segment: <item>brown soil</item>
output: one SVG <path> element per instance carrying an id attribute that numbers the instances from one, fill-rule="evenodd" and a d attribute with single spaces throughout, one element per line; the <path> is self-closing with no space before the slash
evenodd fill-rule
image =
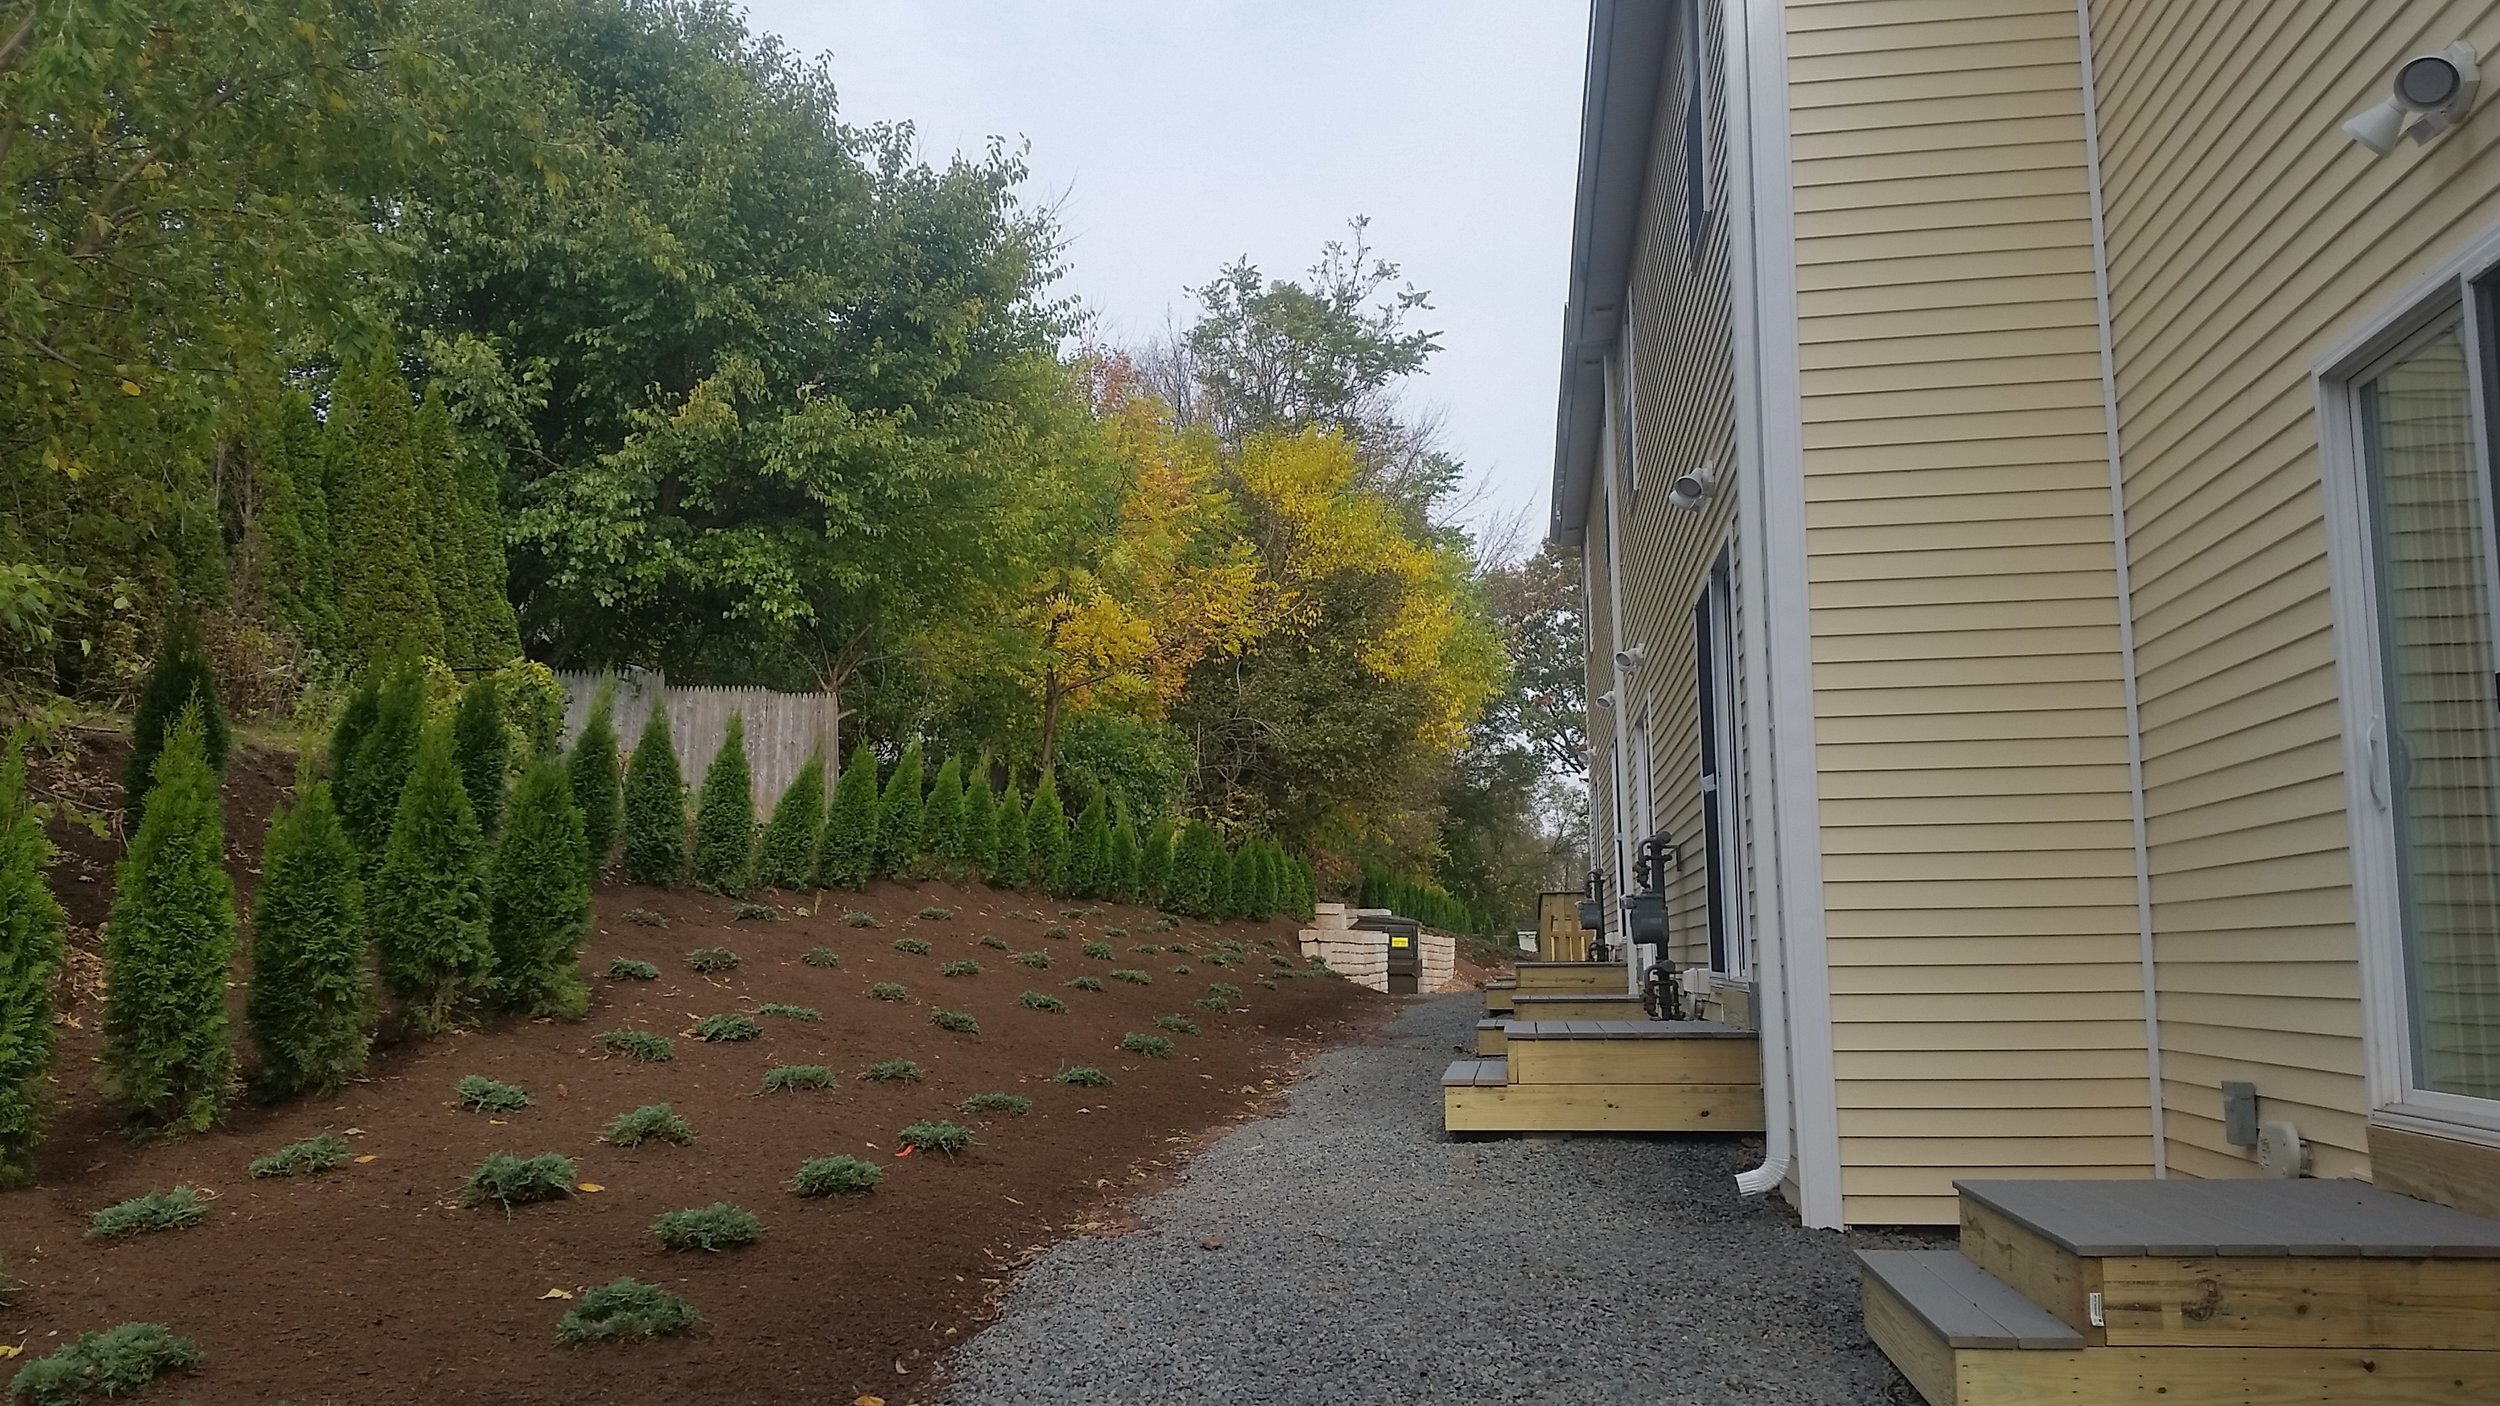
<path id="1" fill-rule="evenodd" d="M 1261 990 L 1269 940 L 1290 953 L 1290 925 L 1197 925 L 1149 934 L 1153 913 L 1111 904 L 1089 917 L 1032 894 L 881 883 L 867 893 L 779 899 L 781 921 L 732 921 L 730 900 L 624 886 L 603 888 L 585 965 L 596 974 L 615 955 L 657 963 L 658 982 L 593 980 L 595 1008 L 582 1023 L 509 1022 L 388 1051 L 340 1097 L 262 1109 L 239 1103 L 227 1126 L 205 1136 L 140 1143 L 124 1138 L 91 1087 L 99 1015 L 92 981 L 66 989 L 56 1079 L 62 1101 L 36 1187 L 0 1196 L 0 1267 L 25 1286 L 0 1313 L 0 1339 L 38 1356 L 81 1332 L 133 1319 L 160 1322 L 199 1340 L 203 1363 L 159 1394 L 203 1403 L 596 1402 L 927 1401 L 939 1390 L 936 1370 L 1023 1259 L 1056 1238 L 1117 1227 L 1123 1198 L 1158 1181 L 1201 1139 L 1271 1097 L 1311 1052 L 1364 1034 L 1388 1003 L 1338 980 L 1291 979 Z M 561 1349 L 552 1336 L 570 1295 L 625 1274 L 677 1290 L 704 1315 L 690 1336 L 644 1343 Z M 461 1181 L 495 1151 L 564 1153 L 595 1191 L 509 1213 L 456 1205 Z M 83 1237 L 95 1209 L 180 1182 L 216 1197 L 205 1224 L 109 1245 Z M 647 1229 L 661 1212 L 727 1200 L 764 1219 L 761 1243 L 717 1255 L 665 1253 Z M 239 754 L 227 786 L 239 888 L 292 760 L 267 752 Z M 104 916 L 117 844 L 67 835 L 55 883 L 82 930 Z M 818 1202 L 784 1189 L 804 1158 L 848 1152 L 883 1164 L 886 1181 L 868 1198 Z M 243 1170 L 251 1157 L 327 1130 L 345 1135 L 359 1161 L 319 1177 L 254 1181 Z M 695 1145 L 609 1148 L 598 1132 L 616 1114 L 663 1101 L 697 1128 Z M 767 1017 L 758 1041 L 708 1045 L 689 1033 L 700 1017 L 766 1001 L 820 1008 L 821 1025 Z M 934 1117 L 966 1123 L 977 1142 L 964 1157 L 895 1156 L 897 1129 Z M 452 1086 L 471 1072 L 522 1085 L 537 1105 L 499 1118 L 458 1108 Z M 1202 1028 L 1164 1060 L 1120 1052 L 1119 1036 L 1183 1012 Z M 761 1072 L 788 1063 L 829 1064 L 841 1079 L 835 1090 L 759 1095 Z M 648 1065 L 604 1052 L 597 1033 L 621 1026 L 670 1036 L 675 1059 Z M 1025 1118 L 955 1113 L 966 1096 L 995 1089 L 1033 1098 Z M 1071 991 L 1064 980 L 1121 966 L 1151 972 L 1153 985 Z M 869 1062 L 899 1056 L 926 1068 L 923 1084 L 879 1084 L 858 1077 Z M 686 969 L 686 951 L 715 944 L 740 953 L 737 970 L 709 978 Z M 1054 1071 L 1079 1062 L 1102 1067 L 1116 1083 L 1092 1090 L 1053 1083 Z M 1212 980 L 1248 988 L 1227 1015 L 1189 1007 Z M 974 1013 L 982 1034 L 959 1037 L 929 1023 L 933 1006 Z M 1033 971 L 977 941 L 989 933 L 1053 961 Z M 1226 970 L 1208 961 L 1216 938 L 1244 940 L 1250 960 Z M 1063 997 L 1067 1014 L 1026 1011 L 1014 1001 L 1028 987 Z M 906 983 L 908 1004 L 865 999 L 873 981 Z M 939 978 L 940 961 L 976 958 L 979 976 Z M 842 954 L 831 971 L 799 960 L 816 944 Z M 1132 954 L 1131 945 L 1185 941 L 1194 953 Z M 1084 958 L 1087 939 L 1112 942 L 1115 961 Z M 893 950 L 905 935 L 931 942 L 927 957 Z M 852 908 L 876 916 L 878 928 L 846 926 Z M 949 920 L 914 916 L 926 904 L 953 908 Z M 81 772 L 119 762 L 98 747 Z M 637 908 L 665 926 L 624 921 Z"/>

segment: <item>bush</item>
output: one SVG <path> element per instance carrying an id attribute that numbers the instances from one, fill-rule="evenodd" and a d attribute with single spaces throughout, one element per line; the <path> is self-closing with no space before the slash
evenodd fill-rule
<path id="1" fill-rule="evenodd" d="M 1003 951 L 1010 951 L 1010 945 L 1002 939 L 994 935 L 985 935 L 978 940 L 977 945 L 994 950 Z"/>
<path id="2" fill-rule="evenodd" d="M 657 980 L 661 972 L 655 964 L 645 961 L 622 958 L 611 959 L 606 969 L 607 976 L 613 979 Z"/>
<path id="3" fill-rule="evenodd" d="M 697 1023 L 694 1032 L 697 1038 L 709 1042 L 745 1042 L 759 1037 L 762 1032 L 760 1024 L 749 1016 L 732 1013 L 721 1013 L 709 1016 Z"/>
<path id="4" fill-rule="evenodd" d="M 1195 1022 L 1176 1014 L 1157 1017 L 1154 1023 L 1160 1028 L 1174 1033 L 1193 1036 L 1200 1035 L 1200 1029 Z"/>
<path id="5" fill-rule="evenodd" d="M 870 999 L 888 1002 L 902 1002 L 909 999 L 907 988 L 900 983 L 888 982 L 878 982 L 871 985 L 866 993 Z"/>
<path id="6" fill-rule="evenodd" d="M 918 849 L 913 868 L 920 873 L 951 876 L 960 872 L 965 797 L 960 759 L 950 754 L 940 766 L 928 792 L 922 812 Z"/>
<path id="7" fill-rule="evenodd" d="M 1141 986 L 1151 984 L 1150 974 L 1134 969 L 1115 969 L 1109 973 L 1111 979 Z"/>
<path id="8" fill-rule="evenodd" d="M 615 684 L 613 677 L 602 677 L 596 688 L 586 723 L 565 762 L 574 799 L 581 812 L 591 874 L 604 870 L 615 848 L 621 815 L 621 784 L 613 719 Z"/>
<path id="9" fill-rule="evenodd" d="M 1161 905 L 1168 904 L 1173 863 L 1175 855 L 1176 833 L 1169 823 L 1158 823 L 1141 839 L 1139 888 L 1141 901 Z"/>
<path id="10" fill-rule="evenodd" d="M 972 1140 L 970 1131 L 950 1121 L 923 1121 L 906 1126 L 898 1134 L 898 1143 L 915 1151 L 943 1153 L 952 1156 L 968 1149 Z"/>
<path id="11" fill-rule="evenodd" d="M 1163 905 L 1188 916 L 1207 918 L 1216 916 L 1215 902 L 1221 897 L 1216 886 L 1221 881 L 1216 868 L 1226 860 L 1223 849 L 1213 830 L 1202 821 L 1190 821 L 1174 843 Z"/>
<path id="12" fill-rule="evenodd" d="M 756 835 L 751 772 L 746 752 L 743 715 L 733 711 L 728 720 L 722 744 L 707 769 L 697 806 L 692 871 L 696 883 L 709 891 L 733 894 L 744 892 L 751 878 Z"/>
<path id="13" fill-rule="evenodd" d="M 930 1022 L 953 1033 L 977 1035 L 981 1029 L 977 1019 L 969 1013 L 942 1009 L 933 1009 Z"/>
<path id="14" fill-rule="evenodd" d="M 778 909 L 766 904 L 750 902 L 740 902 L 733 907 L 731 916 L 733 921 L 778 921 L 780 916 Z"/>
<path id="15" fill-rule="evenodd" d="M 627 765 L 623 791 L 624 869 L 632 881 L 665 887 L 679 881 L 686 863 L 686 792 L 663 700 L 655 696 L 646 724 Z"/>
<path id="16" fill-rule="evenodd" d="M 903 1059 L 888 1059 L 871 1064 L 862 1074 L 865 1079 L 878 1082 L 921 1082 L 925 1076 L 921 1067 L 915 1062 Z"/>
<path id="17" fill-rule="evenodd" d="M 923 919 L 936 921 L 951 920 L 954 915 L 954 910 L 943 906 L 929 905 L 917 910 L 916 916 Z"/>
<path id="18" fill-rule="evenodd" d="M 984 877 L 991 886 L 1008 889 L 1020 889 L 1027 883 L 1031 864 L 1030 837 L 1028 831 L 1028 809 L 1017 787 L 1011 783 L 994 810 L 989 863 L 985 866 Z"/>
<path id="19" fill-rule="evenodd" d="M 873 751 L 865 741 L 858 744 L 839 778 L 818 848 L 818 872 L 821 883 L 863 889 L 877 871 L 879 801 L 876 763 Z"/>
<path id="20" fill-rule="evenodd" d="M 965 768 L 963 801 L 952 848 L 946 853 L 955 870 L 969 876 L 971 871 L 986 869 L 993 857 L 999 800 L 989 781 L 989 765 L 986 757 L 977 757 Z"/>
<path id="21" fill-rule="evenodd" d="M 278 814 L 267 835 L 253 910 L 251 976 L 245 1004 L 246 1024 L 261 1055 L 255 1085 L 264 1097 L 277 1098 L 302 1092 L 331 1093 L 366 1067 L 373 1005 L 356 854 L 334 807 L 330 784 L 314 780 L 296 804 Z"/>
<path id="22" fill-rule="evenodd" d="M 1022 1116 L 1029 1112 L 1033 1101 L 1027 1096 L 1000 1092 L 974 1094 L 958 1104 L 959 1112 L 970 1115 L 995 1112 L 1015 1116 Z"/>
<path id="23" fill-rule="evenodd" d="M 742 964 L 738 954 L 724 947 L 712 946 L 690 950 L 685 956 L 685 962 L 688 968 L 698 973 L 709 974 L 732 970 Z"/>
<path id="24" fill-rule="evenodd" d="M 693 1326 L 700 1317 L 680 1295 L 627 1277 L 590 1289 L 560 1320 L 556 1335 L 560 1344 L 571 1345 L 621 1338 L 647 1338 L 676 1334 Z"/>
<path id="25" fill-rule="evenodd" d="M 896 951 L 912 955 L 928 955 L 932 950 L 931 944 L 923 939 L 906 937 L 895 939 L 891 946 Z"/>
<path id="26" fill-rule="evenodd" d="M 817 1023 L 822 1021 L 821 1012 L 814 1008 L 784 1003 L 763 1003 L 755 1010 L 757 1015 L 788 1019 L 809 1023 Z"/>
<path id="27" fill-rule="evenodd" d="M 670 1104 L 662 1103 L 639 1107 L 612 1120 L 602 1133 L 602 1141 L 612 1145 L 630 1147 L 653 1141 L 663 1141 L 680 1146 L 691 1145 L 696 1139 L 695 1132 L 687 1121 L 674 1113 Z"/>
<path id="28" fill-rule="evenodd" d="M 427 1034 L 449 1027 L 462 1004 L 487 983 L 493 967 L 483 841 L 454 768 L 447 727 L 436 725 L 425 730 L 378 873 L 368 896 L 383 987 L 400 1002 L 403 1019 L 410 1030 Z"/>
<path id="29" fill-rule="evenodd" d="M 580 971 L 579 953 L 592 921 L 588 854 L 581 814 L 571 799 L 566 771 L 551 757 L 542 757 L 529 765 L 512 797 L 509 818 L 496 850 L 490 882 L 489 929 L 494 965 L 491 985 L 498 1006 L 533 1016 L 578 1018 L 588 1010 L 588 992 Z"/>
<path id="30" fill-rule="evenodd" d="M 576 1169 L 570 1159 L 550 1152 L 525 1159 L 499 1152 L 486 1159 L 465 1181 L 460 1203 L 470 1206 L 492 1202 L 509 1211 L 512 1207 L 563 1198 L 571 1194 Z"/>
<path id="31" fill-rule="evenodd" d="M 1211 995 L 1196 999 L 1191 1003 L 1194 1007 L 1218 1013 L 1231 1011 L 1230 999 L 1220 995 Z"/>
<path id="32" fill-rule="evenodd" d="M 1033 880 L 1047 893 L 1057 896 L 1066 895 L 1070 847 L 1068 822 L 1054 777 L 1045 772 L 1036 790 L 1027 817 L 1027 840 Z"/>
<path id="33" fill-rule="evenodd" d="M 864 1195 L 872 1191 L 882 1180 L 882 1167 L 847 1154 L 809 1159 L 803 1163 L 790 1188 L 801 1195 L 814 1197 Z"/>
<path id="34" fill-rule="evenodd" d="M 1099 980 L 1090 976 L 1078 976 L 1064 983 L 1069 988 L 1081 990 L 1098 992 L 1105 989 Z"/>
<path id="35" fill-rule="evenodd" d="M 603 1032 L 599 1039 L 605 1048 L 645 1062 L 665 1062 L 673 1057 L 673 1044 L 664 1037 L 648 1032 L 618 1029 Z"/>
<path id="36" fill-rule="evenodd" d="M 211 773 L 222 774 L 231 746 L 231 730 L 217 695 L 212 669 L 201 645 L 196 618 L 187 607 L 177 607 L 168 619 L 164 635 L 141 690 L 131 729 L 131 748 L 125 763 L 123 813 L 125 833 L 134 833 L 143 825 L 145 803 L 156 779 L 156 764 L 174 725 L 187 709 L 194 711 L 200 727 L 202 756 Z"/>
<path id="37" fill-rule="evenodd" d="M 235 914 L 224 859 L 218 781 L 204 758 L 200 719 L 189 713 L 177 720 L 156 766 L 145 818 L 120 867 L 105 940 L 104 1087 L 116 1102 L 146 1122 L 205 1130 L 221 1115 L 234 1062 L 228 1041 L 226 991 L 234 947 Z"/>
<path id="38" fill-rule="evenodd" d="M 1070 834 L 1066 870 L 1062 887 L 1073 896 L 1089 898 L 1107 896 L 1110 891 L 1109 817 L 1105 801 L 1097 790 L 1090 797 L 1080 813 Z"/>
<path id="39" fill-rule="evenodd" d="M 1081 945 L 1082 956 L 1097 960 L 1116 960 L 1116 954 L 1110 945 L 1100 942 L 1088 942 Z"/>
<path id="40" fill-rule="evenodd" d="M 1030 1009 L 1054 1013 L 1064 1012 L 1066 1008 L 1065 1003 L 1058 998 L 1036 990 L 1027 990 L 1020 993 L 1017 999 L 1020 1006 Z"/>
<path id="41" fill-rule="evenodd" d="M 823 968 L 837 968 L 840 964 L 840 955 L 832 949 L 821 945 L 810 948 L 803 956 L 802 961 L 809 966 Z"/>
<path id="42" fill-rule="evenodd" d="M 1216 920 L 1230 919 L 1240 916 L 1236 904 L 1236 854 L 1218 845 L 1210 870 L 1210 880 L 1206 910 L 1201 916 Z"/>
<path id="43" fill-rule="evenodd" d="M 861 929 L 873 929 L 881 926 L 881 922 L 872 914 L 864 911 L 852 911 L 845 914 L 844 922 L 846 926 Z"/>
<path id="44" fill-rule="evenodd" d="M 1238 998 L 1244 994 L 1240 987 L 1220 982 L 1209 983 L 1208 991 L 1211 996 L 1221 998 Z"/>
<path id="45" fill-rule="evenodd" d="M 938 968 L 938 973 L 943 977 L 961 977 L 979 975 L 983 969 L 978 962 L 966 959 L 944 961 Z"/>
<path id="46" fill-rule="evenodd" d="M 664 928 L 668 926 L 667 920 L 660 914 L 646 908 L 636 907 L 628 909 L 621 915 L 624 921 L 637 926 Z"/>
<path id="47" fill-rule="evenodd" d="M 104 1208 L 92 1216 L 88 1237 L 100 1239 L 120 1239 L 134 1234 L 164 1231 L 192 1226 L 206 1218 L 206 1201 L 191 1186 L 179 1185 L 167 1191 L 154 1192 Z"/>
<path id="48" fill-rule="evenodd" d="M 836 1078 L 832 1071 L 824 1065 L 788 1065 L 771 1068 L 762 1077 L 761 1092 L 768 1093 L 796 1090 L 815 1090 L 836 1087 Z"/>
<path id="49" fill-rule="evenodd" d="M 64 915 L 44 879 L 54 852 L 34 811 L 25 802 L 21 743 L 15 737 L 0 747 L 0 1188 L 30 1184 L 49 1100 L 47 1075 L 52 1063 L 54 1036 L 52 993 L 55 977 L 65 957 Z"/>
<path id="50" fill-rule="evenodd" d="M 333 740 L 334 787 L 342 820 L 358 850 L 367 877 L 381 865 L 424 730 L 425 677 L 414 665 L 404 665 L 392 671 L 378 686 L 371 713 L 363 716 L 353 701 Z M 344 770 L 338 770 L 338 749 L 353 746 Z"/>
<path id="51" fill-rule="evenodd" d="M 1080 1087 L 1104 1087 L 1112 1084 L 1112 1078 L 1098 1068 L 1091 1066 L 1071 1066 L 1062 1069 L 1053 1076 L 1055 1082 Z"/>
<path id="52" fill-rule="evenodd" d="M 297 1141 L 250 1162 L 247 1169 L 253 1178 L 266 1178 L 316 1174 L 334 1169 L 345 1163 L 349 1155 L 348 1143 L 336 1135 L 325 1133 L 311 1138 Z"/>
<path id="53" fill-rule="evenodd" d="M 1175 964 L 1169 968 L 1170 972 L 1177 975 L 1187 976 L 1193 973 L 1192 967 L 1187 964 Z"/>
<path id="54" fill-rule="evenodd" d="M 453 752 L 458 775 L 482 834 L 492 836 L 501 824 L 511 752 L 510 740 L 499 711 L 495 680 L 490 675 L 468 685 L 459 696 L 451 728 Z"/>
<path id="55" fill-rule="evenodd" d="M 807 887 L 815 878 L 817 848 L 826 810 L 825 777 L 822 756 L 812 754 L 778 800 L 760 841 L 755 878 L 761 884 L 786 890 Z"/>
<path id="56" fill-rule="evenodd" d="M 752 1244 L 760 1237 L 762 1227 L 758 1216 L 722 1201 L 708 1207 L 684 1209 L 665 1213 L 655 1220 L 651 1229 L 664 1248 L 674 1251 L 699 1250 L 710 1252 Z"/>
<path id="57" fill-rule="evenodd" d="M 1169 1057 L 1173 1048 L 1170 1040 L 1159 1036 L 1151 1036 L 1133 1032 L 1124 1035 L 1120 1042 L 1120 1049 L 1148 1057 Z"/>
<path id="58" fill-rule="evenodd" d="M 1141 862 L 1140 845 L 1133 819 L 1123 806 L 1109 827 L 1105 843 L 1102 887 L 1102 896 L 1123 902 L 1137 902 L 1141 897 Z"/>
<path id="59" fill-rule="evenodd" d="M 135 1395 L 164 1373 L 194 1366 L 200 1360 L 196 1343 L 156 1324 L 131 1321 L 100 1333 L 82 1333 L 66 1346 L 24 1365 L 10 1382 L 10 1401 L 23 1400 L 29 1406 L 79 1406 L 93 1399 Z"/>
<path id="60" fill-rule="evenodd" d="M 467 1075 L 458 1080 L 456 1090 L 462 1106 L 470 1111 L 491 1112 L 514 1111 L 532 1106 L 532 1099 L 518 1086 L 475 1075 Z"/>
<path id="61" fill-rule="evenodd" d="M 1036 950 L 1016 954 L 1014 960 L 1021 965 L 1034 969 L 1046 969 L 1052 965 L 1051 955 L 1046 951 Z"/>
<path id="62" fill-rule="evenodd" d="M 897 876 L 908 873 L 919 854 L 925 806 L 925 782 L 922 747 L 916 739 L 905 747 L 880 797 L 877 837 L 877 872 Z"/>

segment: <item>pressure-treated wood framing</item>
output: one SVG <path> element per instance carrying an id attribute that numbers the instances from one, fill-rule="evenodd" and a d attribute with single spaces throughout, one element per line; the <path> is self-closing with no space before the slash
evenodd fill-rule
<path id="1" fill-rule="evenodd" d="M 1445 1127 L 1452 1132 L 1759 1132 L 1764 1128 L 1760 1085 L 1591 1084 L 1587 1085 L 1444 1086 Z"/>
<path id="2" fill-rule="evenodd" d="M 1505 1056 L 1507 1045 L 1504 1022 L 1498 1019 L 1487 1019 L 1478 1022 L 1475 1035 L 1474 1051 L 1478 1056 L 1497 1057 Z"/>
<path id="3" fill-rule="evenodd" d="M 1639 997 L 1628 995 L 1569 993 L 1533 993 L 1514 996 L 1513 1012 L 1518 1018 L 1528 1020 L 1616 1020 L 1635 1021 L 1647 1019 Z"/>
<path id="4" fill-rule="evenodd" d="M 1630 976 L 1624 967 L 1615 963 L 1521 962 L 1515 965 L 1516 991 L 1522 995 L 1540 993 L 1563 994 L 1629 994 Z"/>
<path id="5" fill-rule="evenodd" d="M 2093 1342 L 2100 1341 L 2100 1331 L 2090 1323 L 2089 1295 L 2100 1288 L 2100 1261 L 2083 1259 L 2026 1227 L 2018 1225 L 1991 1208 L 1963 1199 L 1959 1245 L 1963 1255 Z"/>

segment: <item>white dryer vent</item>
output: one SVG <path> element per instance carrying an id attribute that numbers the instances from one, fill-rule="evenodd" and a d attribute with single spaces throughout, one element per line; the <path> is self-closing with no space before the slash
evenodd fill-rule
<path id="1" fill-rule="evenodd" d="M 2267 1176 L 2280 1179 L 2296 1179 L 2305 1172 L 2308 1154 L 2306 1146 L 2293 1123 L 2281 1120 L 2264 1122 L 2259 1128 L 2255 1159 Z"/>

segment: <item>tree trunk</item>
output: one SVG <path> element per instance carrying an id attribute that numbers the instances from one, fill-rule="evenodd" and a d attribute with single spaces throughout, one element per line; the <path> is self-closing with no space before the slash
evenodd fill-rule
<path id="1" fill-rule="evenodd" d="M 1054 753 L 1056 736 L 1064 695 L 1064 691 L 1058 671 L 1054 667 L 1046 671 L 1044 709 L 1039 757 L 1039 770 L 1045 774 L 1050 771 Z"/>

